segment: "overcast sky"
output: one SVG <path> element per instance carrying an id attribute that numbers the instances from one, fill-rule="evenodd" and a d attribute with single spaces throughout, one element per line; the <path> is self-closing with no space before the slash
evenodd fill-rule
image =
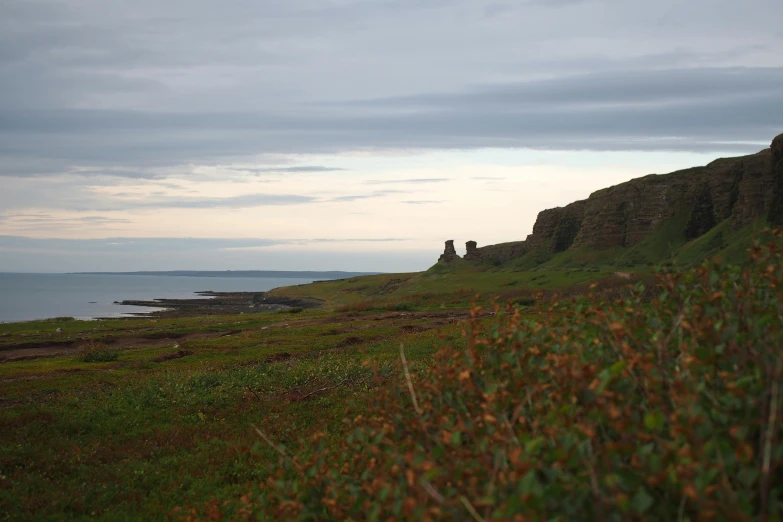
<path id="1" fill-rule="evenodd" d="M 138 270 L 149 269 L 326 269 L 406 271 L 426 269 L 437 259 L 445 239 L 483 244 L 522 239 L 531 231 L 537 211 L 587 197 L 592 191 L 639 176 L 707 163 L 715 157 L 757 152 L 783 131 L 783 29 L 780 0 L 526 0 L 504 1 L 473 0 L 0 0 L 0 271 Z"/>

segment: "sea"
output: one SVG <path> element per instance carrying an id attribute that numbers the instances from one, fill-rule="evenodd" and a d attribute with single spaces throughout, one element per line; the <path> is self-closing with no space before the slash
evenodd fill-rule
<path id="1" fill-rule="evenodd" d="M 277 287 L 311 283 L 313 279 L 264 277 L 207 277 L 132 275 L 80 274 L 42 274 L 0 273 L 0 323 L 14 322 L 67 316 L 85 320 L 103 317 L 123 317 L 136 313 L 153 311 L 157 308 L 120 305 L 114 303 L 125 300 L 138 300 L 198 298 L 197 292 L 206 291 L 224 292 L 235 291 L 266 291 Z"/>

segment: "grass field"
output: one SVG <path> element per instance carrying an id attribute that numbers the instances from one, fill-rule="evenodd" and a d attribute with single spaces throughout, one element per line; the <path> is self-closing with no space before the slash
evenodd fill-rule
<path id="1" fill-rule="evenodd" d="M 646 415 L 658 400 L 639 389 L 639 374 L 623 373 L 617 353 L 632 357 L 632 345 L 656 361 L 664 334 L 673 351 L 671 366 L 645 366 L 645 379 L 664 387 L 680 379 L 729 433 L 733 422 L 747 422 L 746 415 L 769 415 L 770 384 L 775 376 L 753 368 L 774 368 L 781 356 L 763 344 L 779 335 L 780 252 L 745 275 L 725 263 L 685 277 L 664 293 L 628 289 L 653 277 L 649 267 L 621 268 L 597 257 L 576 265 L 572 253 L 559 254 L 535 270 L 509 266 L 437 265 L 423 273 L 368 276 L 274 290 L 274 294 L 324 299 L 325 307 L 290 313 L 271 312 L 207 317 L 79 321 L 64 319 L 0 325 L 0 355 L 57 350 L 60 355 L 0 363 L 0 520 L 231 520 L 239 518 L 322 520 L 407 518 L 501 520 L 520 505 L 509 500 L 516 475 L 497 468 L 521 447 L 531 459 L 546 447 L 550 464 L 561 462 L 558 445 L 588 438 L 608 410 L 590 410 L 590 426 L 578 420 L 579 431 L 505 439 L 487 427 L 486 419 L 508 414 L 518 417 L 524 393 L 507 396 L 504 410 L 487 410 L 497 388 L 536 381 L 548 395 L 536 414 L 562 424 L 589 393 L 566 387 L 578 374 L 537 381 L 569 360 L 588 375 L 623 375 L 623 386 L 612 392 L 634 398 L 634 406 L 617 414 L 632 426 L 658 425 L 661 418 Z M 776 511 L 777 494 L 755 464 L 764 450 L 753 442 L 751 459 L 726 461 L 739 476 L 717 486 L 718 475 L 698 470 L 697 499 L 676 492 L 691 480 L 679 476 L 667 490 L 628 474 L 634 486 L 618 486 L 623 466 L 604 469 L 598 489 L 615 492 L 611 498 L 600 492 L 598 504 L 616 515 L 604 519 L 621 520 L 675 510 L 685 503 L 683 520 L 698 520 L 698 506 L 722 507 L 714 492 L 738 499 L 734 514 L 758 512 L 760 499 L 747 488 L 769 494 L 764 509 Z M 710 253 L 737 253 L 746 238 L 722 225 L 698 240 L 677 246 L 677 256 L 685 266 Z M 524 498 L 548 484 L 561 495 L 578 494 L 582 507 L 595 492 L 576 457 L 556 488 L 548 472 L 526 480 Z M 464 376 L 478 370 L 454 365 L 467 353 L 478 354 L 477 346 L 497 346 L 497 356 L 483 358 L 492 377 L 463 397 Z M 652 446 L 653 434 L 640 432 L 627 451 L 645 451 L 641 457 L 628 453 L 614 463 L 636 458 L 658 470 L 647 458 L 666 446 L 687 452 L 674 431 Z M 756 395 L 741 407 L 713 384 L 728 366 L 741 369 L 738 385 Z M 751 354 L 766 353 L 762 367 L 729 342 L 733 360 L 722 361 L 700 349 L 734 335 Z M 682 378 L 678 361 L 687 356 L 716 362 L 696 380 Z M 400 428 L 380 447 L 409 447 L 409 453 L 387 458 L 366 443 L 396 424 Z M 470 315 L 471 302 L 485 303 L 496 298 L 515 304 L 501 317 L 489 308 Z M 459 437 L 445 407 L 474 411 L 480 421 L 462 417 Z M 570 300 L 554 305 L 554 294 L 572 296 L 591 292 L 594 309 Z M 496 481 L 501 476 L 509 491 L 479 491 L 471 481 Z M 371 470 L 385 461 L 396 482 L 384 489 L 386 474 L 370 481 Z M 535 505 L 542 521 L 559 506 L 554 495 Z M 768 463 L 777 474 L 783 451 L 774 438 Z M 409 465 L 424 477 L 422 483 L 394 470 L 413 456 Z M 736 441 L 757 440 L 764 425 L 750 424 Z M 409 403 L 414 383 L 422 387 L 421 406 Z M 458 448 L 470 449 L 474 461 L 461 467 Z M 527 369 L 529 347 L 546 351 Z M 425 411 L 429 422 L 448 427 L 419 429 Z M 677 413 L 677 397 L 667 399 L 667 415 Z M 426 464 L 428 452 L 437 449 L 439 464 Z M 467 475 L 459 488 L 443 477 Z M 613 443 L 611 436 L 599 440 L 607 452 Z M 400 345 L 405 351 L 408 366 L 400 366 Z M 426 440 L 448 437 L 446 447 Z M 504 454 L 485 453 L 500 443 Z M 700 431 L 692 444 L 707 444 Z M 621 331 L 634 332 L 623 345 Z M 516 376 L 510 382 L 501 377 L 512 370 Z M 648 252 L 657 248 L 653 243 L 640 246 Z M 708 313 L 717 298 L 722 306 Z M 693 323 L 705 332 L 695 336 Z"/>
<path id="2" fill-rule="evenodd" d="M 0 346 L 20 342 L 48 341 L 60 327 L 64 340 L 79 339 L 80 344 L 110 346 L 105 339 L 146 339 L 142 345 L 119 350 L 117 361 L 85 363 L 79 352 L 64 356 L 0 364 L 0 519 L 71 519 L 140 520 L 166 519 L 174 507 L 201 504 L 210 498 L 231 498 L 250 482 L 264 479 L 276 457 L 251 431 L 251 422 L 264 427 L 280 441 L 295 441 L 315 430 L 339 430 L 346 405 L 362 399 L 376 385 L 369 368 L 361 365 L 370 357 L 385 369 L 397 355 L 400 341 L 405 344 L 414 367 L 423 369 L 442 335 L 458 343 L 460 327 L 455 323 L 468 317 L 464 312 L 372 313 L 356 314 L 308 311 L 297 314 L 264 314 L 187 319 L 139 319 L 108 321 L 44 321 L 0 325 Z M 161 362 L 152 362 L 159 357 L 185 350 L 193 354 Z M 209 337 L 185 337 L 198 332 Z"/>

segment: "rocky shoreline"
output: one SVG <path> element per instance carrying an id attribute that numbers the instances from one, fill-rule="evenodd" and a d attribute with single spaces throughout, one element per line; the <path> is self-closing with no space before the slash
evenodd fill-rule
<path id="1" fill-rule="evenodd" d="M 120 305 L 162 308 L 164 309 L 147 312 L 129 313 L 134 317 L 186 317 L 229 314 L 250 313 L 266 311 L 282 311 L 300 309 L 316 308 L 321 306 L 323 302 L 315 298 L 291 298 L 270 296 L 265 292 L 224 292 L 203 291 L 195 293 L 205 298 L 183 299 L 155 299 L 150 301 L 138 300 L 125 300 L 114 303 Z"/>

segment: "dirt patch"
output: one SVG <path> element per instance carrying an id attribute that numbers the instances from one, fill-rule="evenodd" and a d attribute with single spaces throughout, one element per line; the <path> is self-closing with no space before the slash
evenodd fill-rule
<path id="1" fill-rule="evenodd" d="M 160 340 L 168 339 L 172 340 L 181 339 L 187 337 L 188 335 L 187 333 L 175 332 L 156 332 L 152 333 L 146 334 L 139 336 L 141 339 Z"/>
<path id="2" fill-rule="evenodd" d="M 408 279 L 395 278 L 388 281 L 381 289 L 378 293 L 382 295 L 391 293 L 400 288 Z"/>
<path id="3" fill-rule="evenodd" d="M 336 344 L 336 348 L 340 348 L 357 345 L 370 340 L 368 339 L 363 339 L 359 337 L 354 336 L 350 336 Z"/>
<path id="4" fill-rule="evenodd" d="M 433 328 L 432 326 L 416 325 L 404 325 L 400 327 L 400 332 L 408 334 L 421 332 L 429 330 Z"/>
<path id="5" fill-rule="evenodd" d="M 0 352 L 15 351 L 19 349 L 51 348 L 65 348 L 73 346 L 78 341 L 74 340 L 50 341 L 45 341 L 26 342 L 10 345 L 0 346 Z"/>
<path id="6" fill-rule="evenodd" d="M 266 358 L 263 362 L 270 363 L 274 363 L 287 361 L 293 358 L 293 354 L 286 352 L 282 352 L 280 353 L 274 354 Z"/>
<path id="7" fill-rule="evenodd" d="M 156 362 L 160 363 L 175 359 L 182 358 L 193 354 L 194 352 L 190 350 L 180 350 L 173 353 L 163 355 L 156 358 L 151 359 L 152 362 Z"/>
<path id="8" fill-rule="evenodd" d="M 359 328 L 351 327 L 344 328 L 331 328 L 318 335 L 323 336 L 331 336 L 344 334 L 352 332 L 357 330 Z"/>
<path id="9" fill-rule="evenodd" d="M 90 344 L 89 340 L 70 340 L 65 341 L 26 343 L 0 348 L 0 363 L 51 357 L 74 355 L 85 344 Z M 173 333 L 153 333 L 140 336 L 118 337 L 113 337 L 108 340 L 104 338 L 98 338 L 94 341 L 103 344 L 111 344 L 113 348 L 119 349 L 142 348 L 159 345 L 162 341 L 191 340 L 214 338 L 225 334 L 225 332 L 204 332 L 182 333 L 171 332 Z"/>
<path id="10" fill-rule="evenodd" d="M 18 404 L 18 401 L 3 397 L 0 397 L 0 409 L 9 408 L 10 408 Z"/>
<path id="11" fill-rule="evenodd" d="M 18 377 L 2 378 L 0 381 L 4 383 L 28 380 L 35 380 L 48 379 L 60 376 L 66 374 L 75 373 L 85 371 L 79 368 L 75 368 L 71 369 L 56 370 L 49 372 L 36 374 L 26 375 Z"/>
<path id="12" fill-rule="evenodd" d="M 70 355 L 78 351 L 79 347 L 73 343 L 65 345 L 61 344 L 49 344 L 41 343 L 40 347 L 19 348 L 15 347 L 11 348 L 7 348 L 0 352 L 0 363 L 7 362 L 29 360 L 52 357 Z"/>

